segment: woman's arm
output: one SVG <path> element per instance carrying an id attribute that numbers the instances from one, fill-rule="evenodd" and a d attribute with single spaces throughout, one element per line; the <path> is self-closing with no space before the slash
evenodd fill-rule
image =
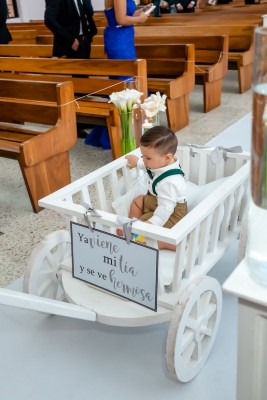
<path id="1" fill-rule="evenodd" d="M 148 17 L 149 16 L 143 13 L 145 12 L 136 13 L 136 15 L 131 16 L 127 16 L 126 13 L 126 0 L 113 0 L 113 4 L 115 12 L 116 19 L 119 25 L 132 25 L 136 23 L 142 23 L 146 21 Z"/>

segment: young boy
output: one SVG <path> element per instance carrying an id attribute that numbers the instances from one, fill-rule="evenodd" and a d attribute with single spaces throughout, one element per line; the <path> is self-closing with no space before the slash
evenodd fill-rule
<path id="1" fill-rule="evenodd" d="M 145 132 L 140 141 L 140 149 L 143 157 L 140 159 L 134 155 L 130 155 L 126 156 L 130 168 L 136 167 L 147 171 L 146 180 L 147 194 L 137 196 L 131 204 L 129 218 L 134 217 L 151 224 L 171 228 L 182 218 L 186 215 L 187 211 L 186 192 L 186 183 L 184 178 L 184 174 L 180 167 L 179 162 L 174 156 L 176 152 L 178 143 L 176 135 L 168 128 L 161 126 L 155 126 Z M 166 248 L 174 250 L 174 246 L 164 243 L 159 243 L 159 248 Z M 118 230 L 117 234 L 121 234 L 120 230 Z"/>

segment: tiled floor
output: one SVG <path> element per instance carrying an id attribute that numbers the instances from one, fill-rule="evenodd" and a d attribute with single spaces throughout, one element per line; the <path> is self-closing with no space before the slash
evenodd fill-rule
<path id="1" fill-rule="evenodd" d="M 65 220 L 60 216 L 49 210 L 44 210 L 38 214 L 33 213 L 17 161 L 0 158 L 0 276 L 0 287 L 4 287 L 23 274 L 28 259 L 34 247 L 48 233 L 66 226 Z M 202 87 L 197 86 L 190 96 L 190 125 L 178 132 L 178 139 L 191 143 L 205 143 L 213 138 L 232 124 L 251 111 L 252 98 L 250 91 L 243 94 L 238 94 L 237 71 L 230 71 L 224 81 L 223 88 L 222 103 L 220 107 L 206 114 L 203 113 Z M 111 161 L 111 151 L 87 146 L 81 138 L 71 152 L 71 167 L 72 181 Z"/>

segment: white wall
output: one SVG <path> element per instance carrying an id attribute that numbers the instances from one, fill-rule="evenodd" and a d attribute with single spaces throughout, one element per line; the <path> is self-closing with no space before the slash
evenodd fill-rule
<path id="1" fill-rule="evenodd" d="M 27 22 L 32 19 L 34 20 L 39 19 L 43 19 L 44 17 L 45 4 L 45 0 L 17 0 L 19 18 L 9 20 L 8 22 Z M 92 4 L 95 11 L 104 9 L 104 0 L 92 0 Z"/>
<path id="2" fill-rule="evenodd" d="M 100 10 L 104 10 L 104 0 L 91 0 L 92 2 L 93 7 L 95 11 Z"/>

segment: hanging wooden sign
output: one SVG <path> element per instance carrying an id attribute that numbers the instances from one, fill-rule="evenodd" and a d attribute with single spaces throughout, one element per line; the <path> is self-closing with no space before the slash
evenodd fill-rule
<path id="1" fill-rule="evenodd" d="M 153 310 L 157 311 L 158 262 L 158 250 L 132 241 L 128 244 L 124 238 L 96 229 L 91 230 L 86 226 L 71 222 L 72 254 L 72 269 L 73 277 L 89 283 L 97 287 L 101 288 Z"/>

